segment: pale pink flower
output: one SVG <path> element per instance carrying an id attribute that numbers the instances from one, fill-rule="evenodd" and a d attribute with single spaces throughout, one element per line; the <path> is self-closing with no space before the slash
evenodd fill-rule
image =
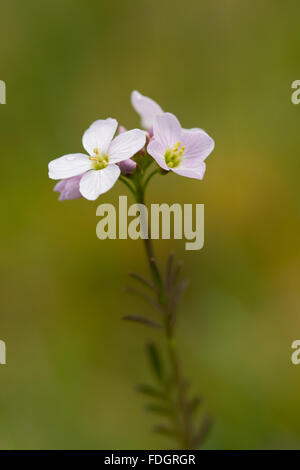
<path id="1" fill-rule="evenodd" d="M 119 168 L 120 168 L 122 174 L 127 175 L 128 175 L 132 174 L 135 170 L 137 165 L 136 162 L 131 159 L 127 159 L 118 163 Z"/>
<path id="2" fill-rule="evenodd" d="M 70 178 L 78 175 L 82 175 L 79 185 L 79 190 L 82 196 L 90 200 L 94 200 L 98 198 L 100 194 L 107 192 L 116 182 L 120 174 L 120 170 L 117 163 L 128 159 L 140 150 L 145 145 L 146 137 L 144 132 L 138 129 L 134 129 L 123 133 L 113 138 L 117 128 L 118 124 L 115 119 L 109 118 L 108 119 L 95 121 L 87 130 L 84 134 L 82 140 L 83 146 L 89 155 L 79 153 L 66 155 L 54 160 L 49 163 L 49 177 L 52 179 L 61 179 Z"/>
<path id="3" fill-rule="evenodd" d="M 206 167 L 204 161 L 214 148 L 214 141 L 206 132 L 201 129 L 196 128 L 188 130 L 182 128 L 177 118 L 172 113 L 164 113 L 156 116 L 153 123 L 153 138 L 148 145 L 147 150 L 150 155 L 154 158 L 160 167 L 167 171 L 170 170 L 180 175 L 198 179 L 202 179 L 204 175 Z"/>
<path id="4" fill-rule="evenodd" d="M 60 193 L 59 200 L 70 200 L 79 198 L 83 198 L 79 190 L 79 185 L 82 175 L 78 175 L 73 177 L 64 179 L 58 182 L 54 188 L 54 191 Z"/>
<path id="5" fill-rule="evenodd" d="M 127 159 L 118 163 L 118 165 L 120 169 L 122 174 L 127 175 L 128 175 L 132 174 L 135 170 L 137 165 L 135 161 L 131 159 Z M 126 128 L 123 126 L 119 126 L 118 133 L 119 134 L 126 132 Z"/>
<path id="6" fill-rule="evenodd" d="M 156 115 L 163 113 L 162 109 L 155 101 L 148 97 L 144 96 L 140 93 L 138 91 L 134 90 L 131 95 L 131 102 L 136 112 L 140 115 L 141 119 L 141 124 L 144 129 L 148 130 L 152 134 L 153 121 Z"/>

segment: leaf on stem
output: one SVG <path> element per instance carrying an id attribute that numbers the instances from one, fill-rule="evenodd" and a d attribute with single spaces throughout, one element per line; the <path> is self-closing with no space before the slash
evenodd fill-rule
<path id="1" fill-rule="evenodd" d="M 149 404 L 145 406 L 146 411 L 155 413 L 156 414 L 167 417 L 172 418 L 173 415 L 172 410 L 164 406 L 156 404 Z"/>
<path id="2" fill-rule="evenodd" d="M 153 257 L 151 257 L 150 260 L 150 262 L 156 272 L 156 276 L 158 281 L 161 282 L 161 277 L 160 272 L 156 259 Z"/>
<path id="3" fill-rule="evenodd" d="M 180 272 L 182 268 L 183 264 L 182 262 L 178 262 L 175 266 L 173 271 L 172 280 L 172 285 L 175 286 L 177 282 L 179 275 Z"/>
<path id="4" fill-rule="evenodd" d="M 128 292 L 141 298 L 147 302 L 152 306 L 158 310 L 159 312 L 163 313 L 163 310 L 159 303 L 152 297 L 149 296 L 145 293 L 137 289 L 130 287 L 128 287 L 126 288 L 127 292 Z"/>
<path id="5" fill-rule="evenodd" d="M 196 433 L 193 439 L 193 444 L 195 447 L 199 447 L 203 442 L 211 428 L 212 424 L 212 419 L 210 415 L 206 415 L 203 422 L 202 423 L 199 430 Z"/>
<path id="6" fill-rule="evenodd" d="M 136 322 L 144 324 L 144 325 L 152 327 L 158 329 L 162 329 L 162 326 L 158 323 L 148 318 L 136 315 L 126 315 L 122 317 L 123 320 Z"/>
<path id="7" fill-rule="evenodd" d="M 140 275 L 137 273 L 133 272 L 129 272 L 129 276 L 138 281 L 144 285 L 148 287 L 156 292 L 157 292 L 157 290 L 153 283 L 144 277 Z"/>
<path id="8" fill-rule="evenodd" d="M 178 439 L 178 434 L 175 430 L 164 425 L 158 425 L 153 428 L 153 432 L 157 433 L 158 434 L 163 435 L 167 437 Z"/>
<path id="9" fill-rule="evenodd" d="M 167 261 L 166 272 L 165 283 L 167 291 L 169 292 L 172 285 L 172 269 L 174 257 L 174 253 L 172 251 L 169 256 Z"/>
<path id="10" fill-rule="evenodd" d="M 176 291 L 173 296 L 173 299 L 171 299 L 171 309 L 174 313 L 175 312 L 178 306 L 180 300 L 184 292 L 189 284 L 189 281 L 187 280 L 182 280 L 178 285 Z"/>
<path id="11" fill-rule="evenodd" d="M 192 414 L 196 412 L 202 402 L 202 399 L 198 396 L 196 396 L 188 402 L 188 407 L 190 414 Z"/>
<path id="12" fill-rule="evenodd" d="M 164 373 L 163 372 L 163 367 L 161 359 L 157 348 L 154 343 L 149 343 L 146 347 L 148 355 L 149 360 L 154 373 L 157 378 L 160 382 L 163 380 Z"/>
<path id="13" fill-rule="evenodd" d="M 141 384 L 137 385 L 137 391 L 140 393 L 149 397 L 161 399 L 165 399 L 165 394 L 159 390 L 156 389 L 156 388 L 146 384 Z"/>

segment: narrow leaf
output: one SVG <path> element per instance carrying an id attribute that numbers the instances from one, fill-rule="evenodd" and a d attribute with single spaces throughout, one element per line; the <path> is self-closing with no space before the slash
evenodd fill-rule
<path id="1" fill-rule="evenodd" d="M 151 257 L 149 261 L 150 261 L 150 265 L 153 273 L 155 277 L 157 283 L 159 289 L 162 283 L 160 271 L 155 258 L 153 257 Z"/>
<path id="2" fill-rule="evenodd" d="M 196 412 L 196 411 L 199 407 L 202 402 L 202 399 L 199 397 L 197 396 L 195 397 L 189 401 L 188 406 L 189 412 L 192 414 Z"/>
<path id="3" fill-rule="evenodd" d="M 212 424 L 212 420 L 211 416 L 207 415 L 206 415 L 198 431 L 195 435 L 193 441 L 194 441 L 194 445 L 195 447 L 199 447 L 202 444 L 211 428 Z"/>
<path id="4" fill-rule="evenodd" d="M 177 282 L 179 275 L 180 272 L 182 268 L 183 264 L 182 262 L 178 262 L 175 266 L 173 271 L 172 280 L 172 284 L 174 287 Z"/>
<path id="5" fill-rule="evenodd" d="M 163 416 L 172 417 L 173 415 L 172 411 L 170 409 L 160 405 L 154 404 L 148 404 L 150 405 L 146 405 L 145 408 L 148 412 L 152 412 Z"/>
<path id="6" fill-rule="evenodd" d="M 184 292 L 189 284 L 189 281 L 187 280 L 182 280 L 179 284 L 175 293 L 172 300 L 171 305 L 171 311 L 175 312 L 178 306 L 180 300 Z"/>
<path id="7" fill-rule="evenodd" d="M 154 343 L 149 343 L 147 346 L 147 351 L 151 366 L 155 375 L 158 379 L 160 381 L 164 380 L 163 379 L 163 367 L 161 359 L 157 348 Z"/>
<path id="8" fill-rule="evenodd" d="M 172 280 L 172 268 L 173 264 L 174 254 L 175 253 L 171 252 L 168 258 L 167 262 L 166 273 L 165 282 L 167 291 L 169 291 L 171 286 Z"/>
<path id="9" fill-rule="evenodd" d="M 128 287 L 126 288 L 127 292 L 128 292 L 141 298 L 155 308 L 160 312 L 163 313 L 163 310 L 159 303 L 154 299 L 143 292 L 131 287 Z"/>
<path id="10" fill-rule="evenodd" d="M 121 318 L 124 320 L 131 321 L 141 323 L 145 325 L 150 326 L 154 328 L 162 329 L 162 326 L 158 323 L 148 318 L 136 315 L 126 315 Z"/>
<path id="11" fill-rule="evenodd" d="M 178 437 L 178 435 L 176 431 L 164 425 L 158 425 L 153 428 L 153 432 L 157 433 L 158 434 L 163 435 L 168 437 L 177 439 Z"/>
<path id="12" fill-rule="evenodd" d="M 144 277 L 140 275 L 139 274 L 134 272 L 130 272 L 129 275 L 131 277 L 136 280 L 137 280 L 144 285 L 148 287 L 156 292 L 157 292 L 156 288 L 151 281 L 150 281 Z"/>
<path id="13" fill-rule="evenodd" d="M 139 384 L 137 387 L 137 391 L 142 394 L 150 397 L 155 398 L 163 399 L 165 398 L 165 394 L 159 390 L 149 385 L 145 384 Z"/>

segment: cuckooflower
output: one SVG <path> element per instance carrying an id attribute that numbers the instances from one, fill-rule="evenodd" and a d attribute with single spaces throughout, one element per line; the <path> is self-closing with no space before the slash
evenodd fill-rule
<path id="1" fill-rule="evenodd" d="M 128 159 L 140 150 L 145 145 L 146 139 L 145 132 L 138 129 L 134 129 L 123 133 L 113 138 L 117 128 L 118 124 L 115 119 L 109 118 L 108 119 L 95 121 L 85 132 L 82 139 L 83 146 L 89 155 L 79 153 L 66 155 L 54 160 L 49 163 L 49 177 L 52 179 L 61 179 L 70 178 L 78 175 L 82 175 L 79 185 L 79 190 L 82 196 L 89 200 L 94 200 L 98 198 L 100 194 L 107 192 L 116 182 L 120 174 L 120 170 L 117 163 Z"/>
<path id="2" fill-rule="evenodd" d="M 131 159 L 126 159 L 128 160 L 121 161 L 118 165 L 120 169 L 122 174 L 127 175 L 131 175 L 135 170 L 137 165 L 135 161 Z"/>
<path id="3" fill-rule="evenodd" d="M 198 179 L 202 179 L 204 175 L 206 167 L 204 161 L 214 148 L 214 141 L 206 132 L 201 129 L 196 128 L 188 130 L 182 128 L 177 118 L 172 113 L 165 113 L 155 116 L 153 124 L 153 138 L 148 145 L 147 150 L 150 155 L 154 158 L 160 167 L 167 171 L 170 170 L 180 175 Z"/>
<path id="4" fill-rule="evenodd" d="M 156 115 L 163 113 L 163 111 L 159 105 L 155 101 L 148 97 L 144 96 L 140 93 L 138 91 L 134 90 L 131 95 L 131 101 L 132 105 L 135 110 L 141 117 L 141 123 L 142 127 L 150 131 L 151 133 L 153 125 L 153 121 Z"/>
<path id="5" fill-rule="evenodd" d="M 79 185 L 82 175 L 78 175 L 73 177 L 64 179 L 58 182 L 54 188 L 54 191 L 60 193 L 59 200 L 70 200 L 79 198 L 83 198 L 79 190 Z"/>
<path id="6" fill-rule="evenodd" d="M 122 174 L 127 175 L 128 175 L 132 174 L 135 170 L 137 165 L 135 161 L 131 159 L 126 159 L 128 160 L 124 160 L 118 163 L 118 165 L 120 169 Z M 119 126 L 118 133 L 119 134 L 126 132 L 126 128 L 123 126 Z"/>

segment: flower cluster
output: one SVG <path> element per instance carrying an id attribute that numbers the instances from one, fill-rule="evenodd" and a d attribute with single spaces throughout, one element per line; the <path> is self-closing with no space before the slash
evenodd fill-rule
<path id="1" fill-rule="evenodd" d="M 60 180 L 53 189 L 60 193 L 59 200 L 72 199 L 83 197 L 89 200 L 95 200 L 102 194 L 108 191 L 116 182 L 121 174 L 128 176 L 135 172 L 138 164 L 135 160 L 137 154 L 148 155 L 154 159 L 159 166 L 166 171 L 170 170 L 179 175 L 198 179 L 202 179 L 206 169 L 204 161 L 214 148 L 214 141 L 206 132 L 199 128 L 183 129 L 175 115 L 164 111 L 156 102 L 134 90 L 131 97 L 132 105 L 141 118 L 141 124 L 144 130 L 136 129 L 127 131 L 121 125 L 115 138 L 119 122 L 111 118 L 95 121 L 85 132 L 82 139 L 83 146 L 88 154 L 78 153 L 65 155 L 50 162 L 49 167 L 49 178 L 56 180 Z"/>

